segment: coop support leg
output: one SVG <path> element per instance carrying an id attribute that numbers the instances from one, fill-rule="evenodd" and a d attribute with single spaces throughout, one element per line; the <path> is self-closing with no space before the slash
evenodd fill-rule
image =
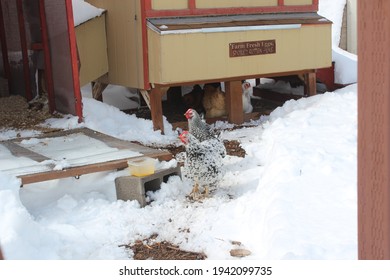
<path id="1" fill-rule="evenodd" d="M 242 124 L 244 121 L 243 107 L 242 96 L 242 88 L 241 81 L 227 81 L 229 82 L 225 82 L 226 99 L 226 107 L 228 114 L 228 121 L 235 124 Z"/>
<path id="2" fill-rule="evenodd" d="M 103 101 L 103 92 L 107 87 L 109 84 L 108 77 L 108 73 L 106 73 L 95 80 L 91 82 L 92 92 L 92 96 L 95 100 L 102 101 Z"/>
<path id="3" fill-rule="evenodd" d="M 304 92 L 305 96 L 312 96 L 317 94 L 316 87 L 316 75 L 315 71 L 313 71 L 304 74 L 304 83 L 305 81 Z"/>
<path id="4" fill-rule="evenodd" d="M 163 116 L 162 103 L 162 99 L 163 93 L 161 89 L 162 88 L 156 87 L 151 90 L 150 94 L 150 98 L 151 114 L 153 125 L 154 130 L 161 130 L 161 133 L 164 134 Z"/>
<path id="5" fill-rule="evenodd" d="M 150 96 L 147 90 L 145 90 L 141 89 L 140 92 L 145 102 L 149 109 L 151 109 L 150 100 Z"/>

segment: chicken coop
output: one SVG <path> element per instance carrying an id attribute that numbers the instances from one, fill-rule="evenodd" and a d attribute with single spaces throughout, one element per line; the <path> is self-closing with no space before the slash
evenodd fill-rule
<path id="1" fill-rule="evenodd" d="M 106 19 L 109 74 L 102 79 L 107 83 L 120 85 L 140 89 L 145 99 L 149 101 L 154 128 L 163 130 L 162 98 L 167 87 L 218 82 L 225 81 L 226 105 L 229 121 L 238 124 L 244 121 L 241 80 L 276 76 L 299 75 L 304 77 L 306 95 L 316 94 L 316 69 L 324 68 L 332 66 L 331 41 L 331 22 L 317 14 L 318 8 L 318 0 L 198 0 L 86 0 L 91 4 L 107 11 Z"/>
<path id="2" fill-rule="evenodd" d="M 20 95 L 26 97 L 27 101 L 32 100 L 39 90 L 36 78 L 40 71 L 44 71 L 45 82 L 50 112 L 57 111 L 64 113 L 68 113 L 79 116 L 80 121 L 82 117 L 82 110 L 80 89 L 78 75 L 78 66 L 77 51 L 74 30 L 72 4 L 71 0 L 18 0 L 12 1 L 0 0 L 0 40 L 1 46 L 0 61 L 0 74 L 1 88 L 0 97 L 5 97 L 11 95 Z"/>

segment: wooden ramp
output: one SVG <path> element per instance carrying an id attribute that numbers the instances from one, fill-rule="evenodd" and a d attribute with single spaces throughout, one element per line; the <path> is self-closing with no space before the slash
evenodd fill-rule
<path id="1" fill-rule="evenodd" d="M 22 186 L 27 184 L 69 177 L 73 177 L 96 172 L 123 169 L 127 167 L 127 160 L 135 158 L 150 157 L 162 160 L 168 160 L 172 159 L 172 155 L 167 151 L 154 149 L 143 146 L 127 141 L 122 140 L 85 128 L 57 132 L 29 138 L 22 138 L 5 141 L 1 141 L 0 145 L 6 148 L 10 153 L 8 159 L 10 162 L 9 169 L 0 170 L 5 173 L 17 176 L 22 179 Z M 13 168 L 11 163 L 15 163 Z M 19 161 L 24 164 L 18 164 Z"/>

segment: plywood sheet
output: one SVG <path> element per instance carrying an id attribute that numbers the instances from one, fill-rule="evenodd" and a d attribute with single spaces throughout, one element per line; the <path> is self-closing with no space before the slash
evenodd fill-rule
<path id="1" fill-rule="evenodd" d="M 137 158 L 146 156 L 163 160 L 171 159 L 171 154 L 165 151 L 157 150 L 126 141 L 115 138 L 86 128 L 78 129 L 60 132 L 38 137 L 11 140 L 0 142 L 1 166 L 8 166 L 0 171 L 11 175 L 20 177 L 23 184 L 74 176 L 101 171 L 119 169 L 127 167 L 127 160 L 131 158 Z"/>

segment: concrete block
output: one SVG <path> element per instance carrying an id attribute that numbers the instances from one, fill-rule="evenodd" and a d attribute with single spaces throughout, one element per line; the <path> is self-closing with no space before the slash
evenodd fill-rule
<path id="1" fill-rule="evenodd" d="M 117 199 L 126 201 L 129 200 L 137 200 L 140 204 L 143 208 L 146 204 L 145 194 L 149 191 L 156 191 L 161 188 L 161 183 L 166 182 L 170 176 L 181 176 L 180 166 L 176 166 L 178 167 L 168 169 L 156 170 L 155 173 L 144 177 L 126 176 L 119 177 L 115 179 L 115 183 L 116 189 Z"/>

